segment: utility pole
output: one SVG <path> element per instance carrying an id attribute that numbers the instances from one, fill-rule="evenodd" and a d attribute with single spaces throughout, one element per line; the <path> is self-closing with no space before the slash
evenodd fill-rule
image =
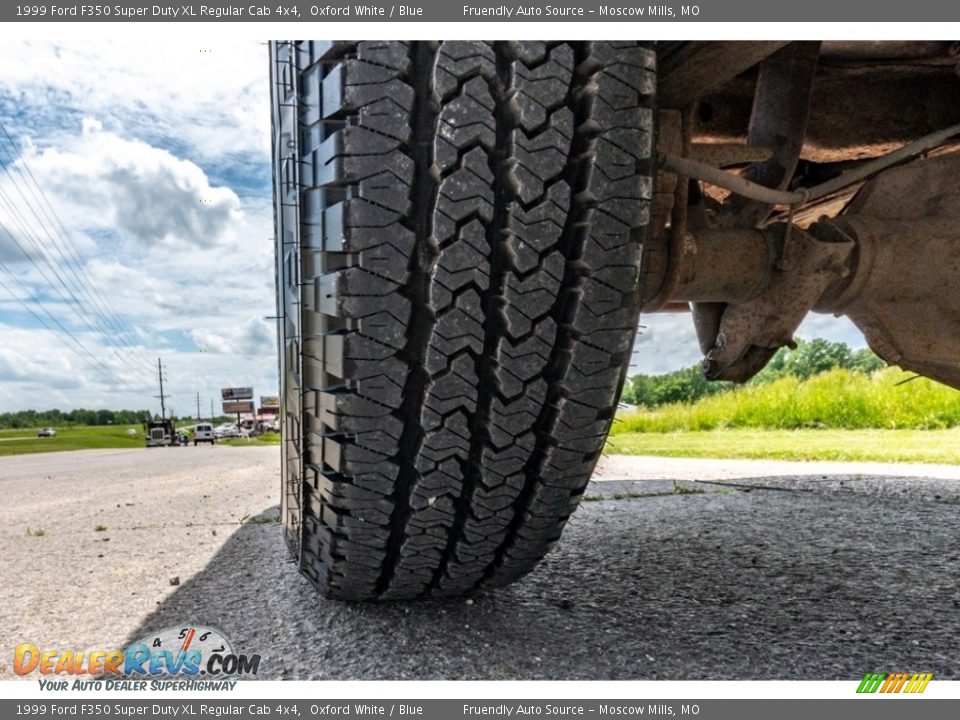
<path id="1" fill-rule="evenodd" d="M 158 356 L 158 373 L 160 392 L 159 398 L 161 405 L 161 416 L 162 420 L 166 420 L 165 411 L 165 397 L 163 387 L 163 373 L 161 360 Z"/>
<path id="2" fill-rule="evenodd" d="M 198 391 L 196 394 L 196 403 L 197 417 L 197 421 L 199 424 L 201 420 L 200 413 L 200 396 Z"/>
<path id="3" fill-rule="evenodd" d="M 210 417 L 211 423 L 213 422 L 214 418 L 214 401 L 211 397 L 210 402 Z"/>

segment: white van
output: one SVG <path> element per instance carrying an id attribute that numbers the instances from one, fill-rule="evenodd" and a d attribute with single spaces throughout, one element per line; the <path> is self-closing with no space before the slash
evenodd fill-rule
<path id="1" fill-rule="evenodd" d="M 196 424 L 194 431 L 194 446 L 201 442 L 208 442 L 214 445 L 216 440 L 212 424 Z"/>

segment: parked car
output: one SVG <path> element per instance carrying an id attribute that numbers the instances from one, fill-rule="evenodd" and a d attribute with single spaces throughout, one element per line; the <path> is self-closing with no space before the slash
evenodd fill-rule
<path id="1" fill-rule="evenodd" d="M 195 426 L 194 435 L 194 446 L 201 442 L 208 442 L 211 444 L 215 444 L 216 438 L 213 427 L 211 424 L 200 423 Z"/>
<path id="2" fill-rule="evenodd" d="M 241 437 L 240 432 L 236 425 L 228 424 L 223 424 L 215 427 L 214 433 L 216 438 L 220 438 Z"/>
<path id="3" fill-rule="evenodd" d="M 44 427 L 39 430 L 37 434 L 39 438 L 48 437 L 56 437 L 56 432 L 54 428 L 48 427 Z"/>

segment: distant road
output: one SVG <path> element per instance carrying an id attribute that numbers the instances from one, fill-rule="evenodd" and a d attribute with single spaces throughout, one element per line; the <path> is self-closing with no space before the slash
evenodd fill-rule
<path id="1" fill-rule="evenodd" d="M 519 584 L 464 601 L 350 605 L 320 599 L 290 562 L 276 520 L 279 494 L 279 448 L 218 446 L 53 453 L 0 458 L 0 536 L 4 553 L 4 581 L 0 586 L 0 677 L 11 677 L 10 650 L 19 641 L 62 649 L 117 648 L 149 631 L 186 623 L 217 626 L 244 652 L 262 654 L 262 678 L 380 679 L 844 679 L 853 682 L 870 671 L 928 670 L 940 678 L 960 676 L 955 639 L 960 636 L 960 468 L 945 466 L 899 466 L 607 457 L 561 541 L 543 565 Z"/>

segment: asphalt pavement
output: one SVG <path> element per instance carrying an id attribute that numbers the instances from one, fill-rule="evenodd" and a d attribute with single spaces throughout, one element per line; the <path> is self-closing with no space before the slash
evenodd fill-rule
<path id="1" fill-rule="evenodd" d="M 554 551 L 534 573 L 511 587 L 459 600 L 353 605 L 321 599 L 290 563 L 277 521 L 279 490 L 278 448 L 218 446 L 58 453 L 0 458 L 0 545 L 5 561 L 0 593 L 0 677 L 11 678 L 12 646 L 23 641 L 60 649 L 113 648 L 170 625 L 199 624 L 220 628 L 240 652 L 261 654 L 260 679 L 860 679 L 865 672 L 929 671 L 939 678 L 958 678 L 960 665 L 960 467 L 687 460 L 605 457 L 580 507 Z"/>

